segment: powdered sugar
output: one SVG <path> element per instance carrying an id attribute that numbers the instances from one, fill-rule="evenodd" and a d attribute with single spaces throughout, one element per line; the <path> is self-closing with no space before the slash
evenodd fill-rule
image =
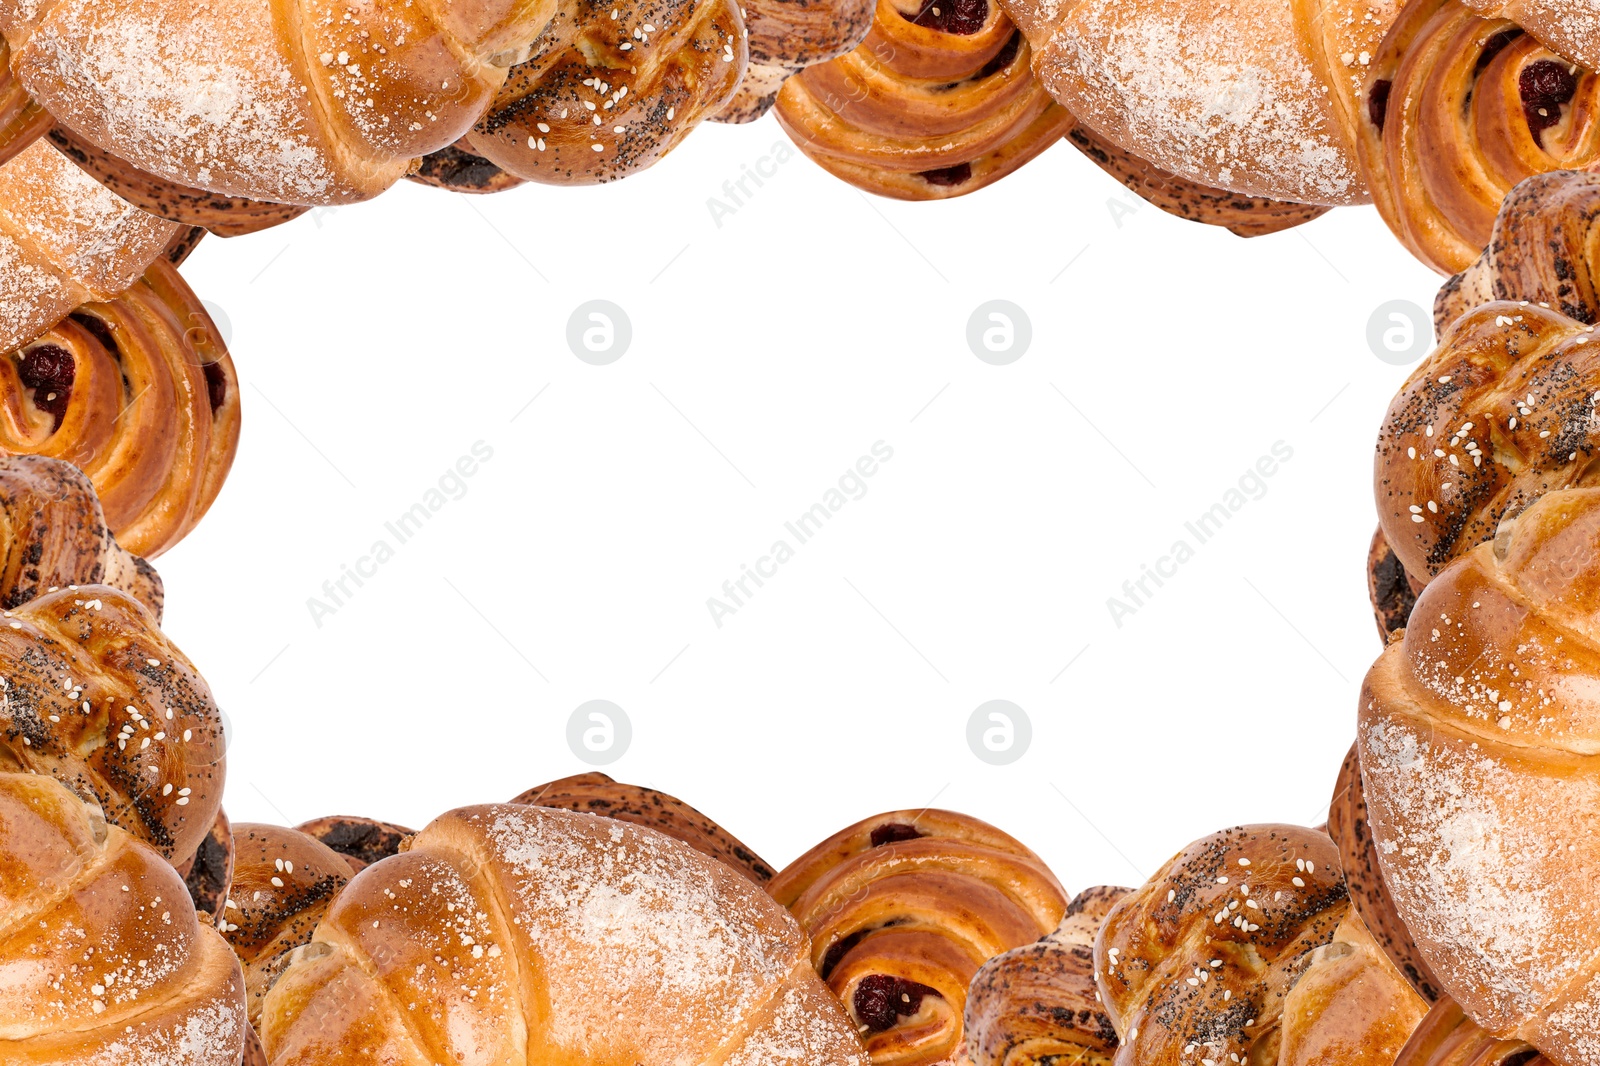
<path id="1" fill-rule="evenodd" d="M 244 1039 L 242 1010 L 234 1003 L 214 1002 L 180 1016 L 171 1023 L 141 1028 L 81 1054 L 73 1060 L 79 1066 L 238 1066 Z"/>

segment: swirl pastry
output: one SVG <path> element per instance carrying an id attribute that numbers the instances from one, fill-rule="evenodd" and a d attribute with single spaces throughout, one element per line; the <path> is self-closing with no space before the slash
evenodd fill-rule
<path id="1" fill-rule="evenodd" d="M 0 457 L 0 609 L 15 609 L 46 592 L 72 585 L 108 584 L 142 602 L 159 622 L 163 604 L 163 587 L 160 577 L 148 563 L 120 547 L 108 528 L 98 499 L 86 476 L 71 464 L 39 456 Z"/>
<path id="2" fill-rule="evenodd" d="M 1563 55 L 1568 55 L 1592 69 L 1600 66 L 1600 9 L 1590 0 L 1467 0 L 1468 5 L 1484 16 L 1511 20 Z"/>
<path id="3" fill-rule="evenodd" d="M 1144 887 L 1120 900 L 1103 923 L 1095 949 L 1097 978 L 1106 1010 L 1122 1039 L 1116 1057 L 1117 1064 L 1246 1063 L 1275 1066 L 1390 1066 L 1427 1008 L 1374 942 L 1350 907 L 1333 842 L 1319 831 L 1279 824 L 1230 829 L 1196 841 L 1168 862 Z"/>
<path id="4" fill-rule="evenodd" d="M 112 301 L 82 305 L 52 329 L 0 359 L 0 453 L 45 455 L 70 461 L 86 471 L 98 491 L 107 520 L 121 544 L 139 554 L 153 558 L 179 541 L 205 515 L 221 488 L 237 448 L 240 417 L 239 387 L 231 360 L 205 308 L 169 263 L 158 259 L 137 283 Z"/>
<path id="5" fill-rule="evenodd" d="M 1057 1066 L 1066 1062 L 1080 1066 L 1111 1066 L 1118 1042 L 1116 1032 L 1102 1006 L 1095 981 L 1093 950 L 1099 927 L 1114 904 L 1130 890 L 1099 886 L 1074 897 L 1058 929 L 1038 942 L 1008 951 L 985 964 L 970 986 L 965 1013 L 966 1049 L 972 1066 Z"/>
<path id="6" fill-rule="evenodd" d="M 1407 5 L 1368 68 L 1368 109 L 1358 142 L 1374 200 L 1387 223 L 1414 254 L 1441 273 L 1452 274 L 1469 266 L 1488 244 L 1495 218 L 1507 193 L 1524 178 L 1550 170 L 1583 168 L 1600 160 L 1600 132 L 1596 99 L 1600 84 L 1593 75 L 1504 19 L 1484 19 L 1456 0 L 1418 0 Z"/>
<path id="7" fill-rule="evenodd" d="M 962 1020 L 969 986 L 980 967 L 993 956 L 1034 941 L 1058 926 L 1068 902 L 1055 877 L 1031 851 L 993 827 L 965 815 L 932 810 L 892 812 L 859 822 L 816 846 L 776 876 L 768 887 L 773 897 L 790 909 L 811 938 L 811 961 L 830 989 L 843 1002 L 875 1065 L 918 1066 L 947 1061 L 964 1047 Z"/>
<path id="8" fill-rule="evenodd" d="M 741 6 L 749 36 L 750 64 L 733 100 L 713 117 L 716 122 L 747 123 L 759 118 L 771 108 L 784 82 L 794 74 L 810 66 L 842 56 L 859 45 L 873 24 L 874 6 L 871 0 L 746 0 Z"/>
<path id="9" fill-rule="evenodd" d="M 225 745 L 220 712 L 200 674 L 160 631 L 151 613 L 127 594 L 107 585 L 82 585 L 46 593 L 7 613 L 0 631 L 0 770 L 31 772 L 55 777 L 80 795 L 97 801 L 111 822 L 151 845 L 169 860 L 180 864 L 193 856 L 217 818 L 223 786 Z"/>
<path id="10" fill-rule="evenodd" d="M 1527 301 L 1547 307 L 1590 326 L 1600 320 L 1600 289 L 1595 282 L 1596 255 L 1600 248 L 1600 175 L 1574 171 L 1558 171 L 1526 178 L 1512 189 L 1499 209 L 1487 248 L 1469 268 L 1453 277 L 1441 288 L 1435 302 L 1435 331 L 1441 335 L 1452 321 L 1479 305 L 1498 300 Z"/>
<path id="11" fill-rule="evenodd" d="M 519 804 L 466 808 L 445 815 L 417 834 L 408 849 L 361 872 L 338 894 L 307 946 L 297 951 L 262 1003 L 259 1031 L 273 1066 L 307 1066 L 361 1061 L 402 1063 L 479 1062 L 587 1063 L 591 1066 L 784 1066 L 863 1066 L 862 1050 L 842 1013 L 808 963 L 804 934 L 790 917 L 749 879 L 665 835 L 612 819 Z"/>
<path id="12" fill-rule="evenodd" d="M 0 775 L 0 911 L 6 919 L 0 954 L 7 980 L 0 987 L 0 1053 L 6 1062 L 36 1066 L 238 1066 L 244 1049 L 245 1023 L 242 981 L 237 964 L 217 933 L 198 921 L 179 877 L 153 850 L 104 820 L 100 812 L 49 778 L 5 772 Z"/>
<path id="13" fill-rule="evenodd" d="M 527 60 L 514 67 L 486 113 L 460 145 L 515 177 L 548 184 L 581 185 L 615 180 L 651 166 L 677 145 L 702 119 L 718 113 L 732 97 L 746 69 L 749 51 L 739 5 L 732 0 L 574 0 L 559 7 Z"/>
<path id="14" fill-rule="evenodd" d="M 644 826 L 686 843 L 698 851 L 726 863 L 760 885 L 766 886 L 774 877 L 773 869 L 749 848 L 708 817 L 679 799 L 653 789 L 619 783 L 602 773 L 591 772 L 555 781 L 523 793 L 510 802 L 597 814 Z"/>
<path id="15" fill-rule="evenodd" d="M 1369 826 L 1393 906 L 1444 992 L 1493 1037 L 1523 1039 L 1565 1066 L 1590 1066 L 1600 1058 L 1600 924 L 1594 921 L 1594 886 L 1600 874 L 1600 777 L 1594 765 L 1600 735 L 1594 697 L 1600 666 L 1595 650 L 1596 589 L 1591 562 L 1600 550 L 1600 489 L 1580 488 L 1548 493 L 1433 579 L 1420 596 L 1403 639 L 1390 645 L 1368 673 L 1362 690 L 1358 735 Z"/>
<path id="16" fill-rule="evenodd" d="M 1436 1005 L 1419 1026 L 1393 1066 L 1553 1066 L 1552 1062 L 1526 1043 L 1515 1039 L 1500 1039 L 1490 1036 L 1468 1018 L 1458 1005 L 1447 999 Z"/>
<path id="17" fill-rule="evenodd" d="M 1031 47 L 1003 11 L 986 0 L 878 0 L 872 28 L 861 45 L 848 54 L 807 68 L 787 81 L 777 96 L 777 118 L 802 151 L 826 170 L 860 188 L 900 199 L 927 200 L 966 194 L 1000 179 L 1047 149 L 1073 126 L 1073 117 L 1053 101 L 1031 73 Z"/>
<path id="18" fill-rule="evenodd" d="M 1383 535 L 1408 573 L 1425 582 L 1455 558 L 1494 536 L 1501 522 L 1550 490 L 1591 483 L 1600 473 L 1590 467 L 1600 441 L 1600 340 L 1590 327 L 1534 305 L 1491 302 L 1465 314 L 1450 327 L 1435 352 L 1418 367 L 1394 399 L 1381 427 L 1374 467 L 1374 484 Z"/>

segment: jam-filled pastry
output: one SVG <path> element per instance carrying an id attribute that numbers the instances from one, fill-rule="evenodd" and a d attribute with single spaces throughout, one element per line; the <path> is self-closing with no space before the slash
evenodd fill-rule
<path id="1" fill-rule="evenodd" d="M 802 69 L 841 56 L 858 46 L 873 25 L 874 0 L 744 0 L 741 6 L 749 36 L 750 64 L 734 98 L 712 119 L 719 122 L 746 123 L 758 119 L 771 108 L 785 80 Z"/>
<path id="2" fill-rule="evenodd" d="M 729 0 L 570 0 L 559 7 L 528 58 L 514 67 L 486 113 L 457 147 L 487 160 L 514 177 L 547 184 L 582 185 L 616 180 L 651 166 L 667 154 L 703 119 L 718 113 L 734 95 L 748 64 L 749 48 L 738 2 Z"/>
<path id="3" fill-rule="evenodd" d="M 1368 69 L 1368 105 L 1358 142 L 1375 202 L 1389 226 L 1417 257 L 1443 274 L 1466 270 L 1487 246 L 1504 197 L 1523 179 L 1549 170 L 1586 168 L 1600 162 L 1600 79 L 1506 19 L 1486 19 L 1456 0 L 1413 0 L 1393 27 Z"/>
<path id="4" fill-rule="evenodd" d="M 1477 260 L 1442 286 L 1435 300 L 1435 327 L 1440 335 L 1455 319 L 1479 305 L 1497 300 L 1526 301 L 1547 307 L 1587 325 L 1600 324 L 1600 288 L 1595 279 L 1600 250 L 1600 174 L 1563 170 L 1527 177 L 1510 191 L 1500 208 L 1487 247 Z"/>
<path id="5" fill-rule="evenodd" d="M 601 772 L 591 772 L 554 781 L 524 792 L 510 802 L 597 814 L 644 826 L 659 831 L 729 865 L 762 886 L 768 884 L 775 874 L 772 867 L 718 824 L 680 799 L 653 789 L 617 782 Z"/>
<path id="6" fill-rule="evenodd" d="M 1094 971 L 1094 943 L 1104 918 L 1129 889 L 1105 886 L 1088 889 L 1072 900 L 1058 928 L 1037 942 L 1010 950 L 986 962 L 970 986 L 965 1013 L 966 1052 L 973 1066 L 1111 1066 L 1119 1042 L 1115 1030 L 1100 1001 Z"/>
<path id="7" fill-rule="evenodd" d="M 1058 927 L 1068 905 L 1064 891 L 1040 858 L 1011 837 L 976 818 L 938 810 L 892 812 L 862 821 L 823 841 L 778 874 L 767 889 L 795 915 L 811 938 L 811 963 L 843 1004 L 877 1066 L 923 1066 L 950 1061 L 964 1048 L 963 1018 L 970 984 L 983 964 L 998 954 L 1035 941 Z"/>
<path id="8" fill-rule="evenodd" d="M 86 475 L 68 463 L 44 456 L 0 456 L 0 610 L 14 609 L 47 592 L 74 585 L 107 584 L 115 587 L 141 602 L 159 623 L 164 601 L 162 580 L 151 565 L 120 546 L 106 523 L 102 508 Z"/>
<path id="9" fill-rule="evenodd" d="M 1035 70 L 1048 91 L 1091 130 L 1154 166 L 1207 186 L 1280 201 L 1335 206 L 1367 202 L 1368 197 L 1356 150 L 1356 125 L 1365 105 L 1364 68 L 1400 8 L 1400 0 L 1284 0 L 1280 2 L 1219 4 L 1203 0 L 1004 0 L 1004 5 L 1035 47 Z"/>
<path id="10" fill-rule="evenodd" d="M 972 192 L 1006 176 L 1055 143 L 1073 124 L 1073 117 L 1051 99 L 1031 72 L 1031 47 L 1001 8 L 987 0 L 878 0 L 872 28 L 863 43 L 847 55 L 805 69 L 785 83 L 777 98 L 776 116 L 801 150 L 826 170 L 860 188 L 886 196 L 914 200 L 941 199 Z"/>
<path id="11" fill-rule="evenodd" d="M 85 302 L 113 299 L 135 284 L 180 230 L 175 224 L 132 206 L 81 171 L 45 141 L 35 141 L 0 168 L 0 351 L 9 351 L 36 338 Z"/>
<path id="12" fill-rule="evenodd" d="M 109 585 L 76 585 L 45 593 L 4 614 L 0 629 L 0 769 L 53 776 L 82 796 L 97 801 L 109 821 L 151 845 L 172 863 L 181 865 L 195 855 L 216 821 L 224 785 L 225 741 L 221 712 L 201 675 L 161 631 L 149 610 L 129 595 Z"/>
<path id="13" fill-rule="evenodd" d="M 1533 304 L 1498 302 L 1483 305 L 1454 321 L 1436 350 L 1415 370 L 1392 401 L 1380 429 L 1374 465 L 1374 488 L 1382 533 L 1408 574 L 1422 585 L 1453 560 L 1496 536 L 1501 524 L 1553 489 L 1600 483 L 1600 418 L 1600 337 L 1592 327 Z"/>
<path id="14" fill-rule="evenodd" d="M 238 965 L 217 931 L 198 918 L 178 875 L 152 848 L 108 821 L 97 807 L 46 776 L 0 772 L 0 911 L 6 919 L 0 943 L 0 1053 L 8 1064 L 35 1066 L 239 1066 L 245 1046 L 244 986 Z"/>
<path id="15" fill-rule="evenodd" d="M 865 1056 L 848 1020 L 812 968 L 804 933 L 788 913 L 743 874 L 664 834 L 620 820 L 523 804 L 468 807 L 444 815 L 415 835 L 407 849 L 362 871 L 335 896 L 307 945 L 296 950 L 262 1001 L 257 1029 L 273 1066 L 332 1066 L 350 1063 L 579 1063 L 596 1066 L 865 1066 Z"/>
<path id="16" fill-rule="evenodd" d="M 97 489 L 109 525 L 124 548 L 154 558 L 180 540 L 202 518 L 219 493 L 237 450 L 241 398 L 232 360 L 204 306 L 165 258 L 156 260 L 137 283 L 112 300 L 81 305 L 56 326 L 0 358 L 0 454 L 41 454 L 70 461 L 85 470 Z"/>
<path id="17" fill-rule="evenodd" d="M 1096 976 L 1104 1005 L 1121 1039 L 1114 1061 L 1120 1066 L 1152 1064 L 1250 1063 L 1259 1066 L 1391 1066 L 1428 1008 L 1375 942 L 1349 904 L 1334 843 L 1321 831 L 1283 825 L 1256 825 L 1226 830 L 1194 842 L 1169 861 L 1144 887 L 1120 900 L 1102 925 L 1095 948 Z"/>
<path id="18" fill-rule="evenodd" d="M 1466 0 L 1467 4 L 1486 17 L 1505 18 L 1517 23 L 1559 53 L 1570 56 L 1590 69 L 1600 68 L 1600 7 L 1591 0 Z"/>

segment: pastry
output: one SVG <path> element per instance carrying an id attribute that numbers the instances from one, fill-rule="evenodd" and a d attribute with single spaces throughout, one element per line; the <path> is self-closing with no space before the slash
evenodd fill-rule
<path id="1" fill-rule="evenodd" d="M 678 799 L 656 790 L 619 783 L 602 773 L 591 772 L 551 782 L 520 794 L 512 802 L 604 815 L 650 828 L 686 843 L 698 851 L 726 863 L 760 885 L 766 885 L 775 876 L 772 868 L 749 848 L 703 814 Z"/>
<path id="2" fill-rule="evenodd" d="M 0 351 L 11 351 L 47 331 L 85 302 L 112 300 L 138 281 L 178 232 L 178 226 L 133 207 L 87 176 L 46 142 L 35 142 L 0 168 Z"/>
<path id="3" fill-rule="evenodd" d="M 215 931 L 198 921 L 178 874 L 151 849 L 107 821 L 98 810 L 47 777 L 0 772 L 0 913 L 6 917 L 0 953 L 7 979 L 0 986 L 0 1060 L 34 1066 L 239 1066 L 245 1043 L 244 988 L 237 962 Z"/>
<path id="4" fill-rule="evenodd" d="M 1447 999 L 1435 1005 L 1396 1060 L 1395 1066 L 1555 1066 L 1527 1043 L 1515 1039 L 1503 1040 L 1490 1036 L 1468 1018 L 1458 1005 Z"/>
<path id="5" fill-rule="evenodd" d="M 1116 1032 L 1102 1006 L 1095 980 L 1093 949 L 1100 925 L 1114 904 L 1130 890 L 1103 886 L 1087 890 L 1072 900 L 1058 928 L 1036 943 L 1016 948 L 992 959 L 978 972 L 969 989 L 964 1021 L 969 1061 L 976 1066 L 1111 1066 L 1118 1043 Z"/>
<path id="6" fill-rule="evenodd" d="M 1323 832 L 1287 825 L 1259 825 L 1226 830 L 1193 843 L 1168 862 L 1144 887 L 1119 901 L 1101 927 L 1095 949 L 1096 974 L 1104 1005 L 1121 1039 L 1115 1061 L 1122 1066 L 1162 1063 L 1248 1063 L 1274 1066 L 1389 1066 L 1426 1012 L 1426 1006 L 1370 936 L 1349 904 L 1334 843 Z"/>
<path id="7" fill-rule="evenodd" d="M 1600 84 L 1593 75 L 1504 19 L 1486 19 L 1456 0 L 1417 0 L 1407 5 L 1366 72 L 1369 104 L 1358 142 L 1374 200 L 1390 227 L 1416 256 L 1444 274 L 1467 268 L 1485 248 L 1503 199 L 1517 183 L 1534 174 L 1562 168 L 1579 169 L 1600 161 L 1600 132 L 1596 126 L 1596 97 Z"/>
<path id="8" fill-rule="evenodd" d="M 48 132 L 53 124 L 53 119 L 31 97 L 10 71 L 10 48 L 0 38 L 0 164 L 3 164 Z"/>
<path id="9" fill-rule="evenodd" d="M 489 194 L 507 191 L 525 184 L 524 180 L 508 173 L 494 163 L 458 143 L 429 154 L 422 159 L 417 169 L 406 176 L 409 180 L 449 191 L 473 194 Z"/>
<path id="10" fill-rule="evenodd" d="M 183 538 L 205 514 L 220 491 L 236 452 L 240 425 L 240 389 L 231 359 L 206 309 L 166 258 L 158 258 L 130 288 L 114 299 L 80 305 L 62 321 L 0 359 L 0 454 L 38 454 L 66 460 L 82 467 L 94 483 L 112 531 L 127 549 L 155 558 Z"/>
<path id="11" fill-rule="evenodd" d="M 1369 598 L 1380 637 L 1385 643 L 1405 627 L 1421 584 L 1407 573 L 1380 526 L 1375 532 L 1369 546 L 1367 569 Z"/>
<path id="12" fill-rule="evenodd" d="M 785 82 L 777 97 L 776 115 L 797 146 L 824 169 L 861 189 L 901 199 L 940 199 L 972 192 L 1004 177 L 1052 145 L 1073 126 L 1073 116 L 1052 100 L 1031 72 L 1032 49 L 1002 9 L 986 0 L 878 0 L 872 28 L 863 43 L 845 56 L 808 67 Z"/>
<path id="13" fill-rule="evenodd" d="M 518 804 L 466 808 L 444 815 L 419 833 L 406 851 L 361 871 L 335 899 L 307 947 L 299 949 L 264 999 L 258 1029 L 273 1066 L 304 1066 L 365 1061 L 413 1065 L 465 1061 L 602 1066 L 864 1064 L 860 1042 L 808 962 L 806 938 L 795 922 L 748 878 L 667 836 L 613 819 Z"/>
<path id="14" fill-rule="evenodd" d="M 1498 526 L 1544 493 L 1568 486 L 1589 484 L 1597 444 L 1595 410 L 1600 400 L 1600 340 L 1591 327 L 1532 304 L 1489 303 L 1467 313 L 1450 325 L 1436 350 L 1415 370 L 1392 402 L 1381 427 L 1374 465 L 1374 486 L 1382 532 L 1404 569 L 1419 582 L 1426 581 L 1457 557 L 1495 536 Z"/>
<path id="15" fill-rule="evenodd" d="M 1600 830 L 1600 776 L 1595 773 L 1597 718 L 1592 692 L 1600 662 L 1592 648 L 1596 590 L 1591 563 L 1600 549 L 1600 489 L 1580 488 L 1548 493 L 1436 576 L 1419 597 L 1403 639 L 1390 645 L 1367 674 L 1361 696 L 1358 733 L 1368 821 L 1392 904 L 1443 991 L 1492 1036 L 1525 1040 L 1565 1066 L 1600 1063 L 1600 925 L 1594 921 L 1595 885 L 1600 865 L 1589 844 Z"/>
<path id="16" fill-rule="evenodd" d="M 733 99 L 712 119 L 719 122 L 748 123 L 760 118 L 771 108 L 784 82 L 804 68 L 842 56 L 862 43 L 873 23 L 874 6 L 871 0 L 744 0 L 741 6 L 748 35 L 751 62 Z"/>
<path id="17" fill-rule="evenodd" d="M 213 823 L 191 858 L 176 867 L 183 878 L 196 911 L 214 922 L 222 916 L 230 887 L 233 881 L 236 854 L 233 827 L 224 810 L 219 808 Z"/>
<path id="18" fill-rule="evenodd" d="M 1057 880 L 1034 854 L 1011 837 L 976 819 L 942 810 L 892 812 L 864 820 L 823 841 L 778 874 L 768 887 L 774 898 L 791 910 L 811 939 L 811 962 L 846 1009 L 877 1066 L 920 1066 L 948 1061 L 964 1047 L 963 1020 L 968 987 L 981 966 L 995 955 L 1035 941 L 1058 926 L 1068 901 Z"/>
<path id="19" fill-rule="evenodd" d="M 1468 5 L 1485 17 L 1504 18 L 1515 22 L 1553 49 L 1578 61 L 1591 68 L 1600 67 L 1600 9 L 1590 0 L 1467 0 Z"/>
<path id="20" fill-rule="evenodd" d="M 732 97 L 744 73 L 749 52 L 739 6 L 732 0 L 572 0 L 559 7 L 528 58 L 514 67 L 486 113 L 460 145 L 517 178 L 549 184 L 580 185 L 616 180 L 655 164 L 703 119 L 719 112 Z"/>
<path id="21" fill-rule="evenodd" d="M 298 831 L 312 837 L 341 856 L 353 872 L 358 872 L 367 866 L 398 853 L 415 833 L 412 829 L 359 816 L 333 816 L 316 819 L 296 827 Z"/>
<path id="22" fill-rule="evenodd" d="M 224 782 L 225 748 L 221 715 L 202 677 L 158 628 L 153 614 L 126 593 L 107 585 L 78 585 L 43 594 L 3 614 L 0 634 L 0 770 L 53 776 L 83 797 L 97 801 L 109 821 L 153 847 L 171 862 L 182 864 L 194 855 L 216 821 Z"/>

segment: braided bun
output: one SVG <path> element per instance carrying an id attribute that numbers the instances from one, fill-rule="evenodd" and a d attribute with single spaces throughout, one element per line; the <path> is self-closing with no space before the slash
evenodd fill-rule
<path id="1" fill-rule="evenodd" d="M 1413 373 L 1390 405 L 1380 432 L 1374 467 L 1374 483 L 1383 535 L 1409 574 L 1424 582 L 1461 554 L 1494 536 L 1498 525 L 1550 490 L 1590 483 L 1600 432 L 1594 413 L 1600 398 L 1600 340 L 1593 328 L 1531 304 L 1488 303 L 1464 315 L 1449 328 L 1434 353 Z"/>
<path id="2" fill-rule="evenodd" d="M 1036 940 L 1058 926 L 1068 901 L 1055 878 L 1032 851 L 988 824 L 950 811 L 894 811 L 856 824 L 816 846 L 780 873 L 768 887 L 773 897 L 790 909 L 811 938 L 811 960 L 859 1029 L 874 1063 L 915 1066 L 945 1061 L 965 1046 L 962 1026 L 968 988 L 981 965 L 997 954 Z"/>
<path id="3" fill-rule="evenodd" d="M 1600 776 L 1593 771 L 1600 721 L 1592 694 L 1600 665 L 1593 643 L 1597 588 L 1591 563 L 1600 551 L 1600 488 L 1551 492 L 1435 577 L 1419 598 L 1403 640 L 1390 645 L 1368 673 L 1363 688 L 1359 723 L 1360 759 L 1371 831 L 1393 905 L 1444 991 L 1492 1036 L 1521 1038 L 1567 1066 L 1600 1063 L 1600 925 L 1594 921 L 1594 887 L 1600 864 L 1592 842 L 1600 838 Z"/>
<path id="4" fill-rule="evenodd" d="M 1351 911 L 1333 842 L 1322 832 L 1290 826 L 1266 825 L 1226 830 L 1195 842 L 1168 862 L 1143 888 L 1121 900 L 1104 921 L 1095 949 L 1097 976 L 1105 1006 L 1122 1039 L 1116 1060 L 1118 1064 L 1250 1062 L 1271 1066 L 1389 1066 L 1427 1009 Z"/>
<path id="5" fill-rule="evenodd" d="M 165 259 L 156 260 L 137 283 L 112 301 L 82 305 L 56 326 L 0 360 L 0 454 L 39 454 L 70 461 L 85 470 L 94 484 L 113 532 L 125 548 L 154 558 L 182 539 L 206 513 L 221 489 L 237 449 L 240 420 L 240 394 L 233 363 L 205 307 Z"/>

